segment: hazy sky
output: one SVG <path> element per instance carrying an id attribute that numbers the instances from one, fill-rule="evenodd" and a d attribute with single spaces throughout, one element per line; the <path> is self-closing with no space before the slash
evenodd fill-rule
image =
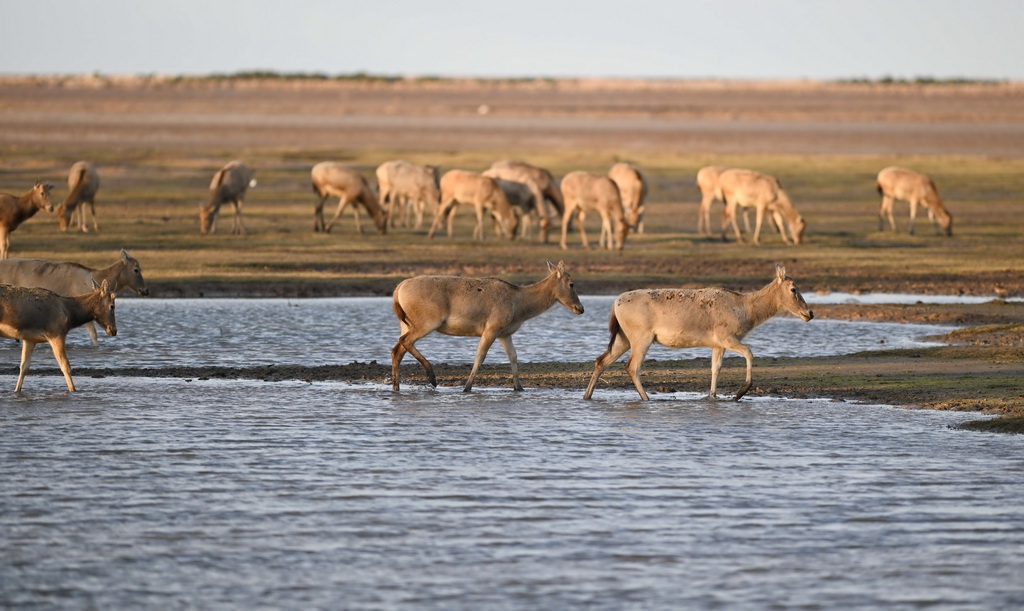
<path id="1" fill-rule="evenodd" d="M 209 74 L 256 70 L 323 73 L 331 76 L 364 71 L 372 74 L 422 76 L 534 76 L 716 78 L 805 78 L 956 77 L 1024 80 L 1024 3 L 1020 0 L 635 0 L 562 2 L 558 0 L 445 1 L 403 0 L 306 0 L 233 2 L 218 0 L 0 0 L 0 73 Z"/>

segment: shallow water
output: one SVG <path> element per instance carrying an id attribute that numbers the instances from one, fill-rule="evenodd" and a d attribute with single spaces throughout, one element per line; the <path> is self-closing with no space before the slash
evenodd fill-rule
<path id="1" fill-rule="evenodd" d="M 553 390 L 459 392 L 455 389 L 390 391 L 382 386 L 292 382 L 204 381 L 109 377 L 90 381 L 80 393 L 38 390 L 3 399 L 0 417 L 0 606 L 18 608 L 621 608 L 766 607 L 771 606 L 1012 608 L 1024 605 L 1024 457 L 1022 439 L 948 429 L 972 415 L 777 398 L 715 403 L 686 394 L 660 394 L 653 402 L 637 403 L 633 392 L 604 390 L 595 401 L 582 401 L 576 392 Z"/>
<path id="2" fill-rule="evenodd" d="M 108 368 L 127 367 L 293 365 L 343 364 L 357 361 L 390 363 L 390 352 L 400 332 L 389 298 L 331 298 L 323 299 L 123 299 L 118 301 L 118 336 L 106 337 L 100 329 L 100 348 L 93 349 L 84 330 L 74 330 L 69 336 L 69 357 L 73 367 Z M 899 348 L 929 345 L 926 336 L 949 332 L 952 326 L 825 320 L 816 319 L 807 324 L 795 317 L 776 317 L 750 332 L 745 341 L 757 357 L 838 355 L 883 348 Z M 527 323 L 513 337 L 520 362 L 592 362 L 608 345 L 608 317 L 614 296 L 582 297 L 587 312 L 577 317 L 559 305 Z M 472 363 L 479 339 L 431 335 L 416 343 L 426 357 L 436 363 Z M 648 359 L 684 359 L 710 356 L 710 349 L 673 350 L 653 345 Z M 0 362 L 16 366 L 20 359 L 19 343 L 0 339 Z M 44 343 L 33 358 L 33 367 L 56 367 L 49 348 Z M 487 362 L 508 362 L 499 344 L 492 346 Z"/>

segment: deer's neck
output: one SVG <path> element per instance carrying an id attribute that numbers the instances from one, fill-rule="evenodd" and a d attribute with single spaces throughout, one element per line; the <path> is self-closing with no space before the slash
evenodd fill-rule
<path id="1" fill-rule="evenodd" d="M 558 281 L 554 274 L 550 274 L 547 278 L 531 285 L 519 288 L 519 306 L 516 311 L 520 312 L 519 318 L 523 320 L 534 317 L 544 312 L 552 306 L 556 300 L 553 288 L 553 284 Z"/>
<path id="2" fill-rule="evenodd" d="M 101 284 L 106 281 L 111 293 L 116 293 L 121 284 L 120 280 L 125 270 L 125 264 L 122 260 L 106 268 L 90 270 L 93 278 L 97 284 Z"/>
<path id="3" fill-rule="evenodd" d="M 70 298 L 68 306 L 69 328 L 74 328 L 96 319 L 96 310 L 99 298 L 99 293 L 95 292 L 86 295 Z"/>
<path id="4" fill-rule="evenodd" d="M 779 303 L 778 295 L 777 282 L 773 282 L 756 292 L 745 296 L 747 315 L 750 325 L 748 330 L 754 328 L 776 315 L 782 309 Z"/>

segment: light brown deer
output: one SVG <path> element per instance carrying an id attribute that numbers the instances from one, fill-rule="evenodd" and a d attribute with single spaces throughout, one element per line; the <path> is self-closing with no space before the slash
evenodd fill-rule
<path id="1" fill-rule="evenodd" d="M 914 234 L 914 226 L 918 205 L 923 205 L 938 234 L 940 229 L 948 236 L 952 236 L 953 218 L 944 205 L 933 180 L 926 175 L 908 169 L 897 167 L 889 167 L 880 171 L 877 177 L 877 190 L 883 197 L 879 210 L 879 231 L 884 229 L 885 218 L 887 219 L 892 230 L 897 231 L 892 211 L 894 200 L 906 200 L 910 207 L 910 219 L 908 229 L 909 234 Z"/>
<path id="2" fill-rule="evenodd" d="M 0 262 L 0 283 L 31 288 L 44 288 L 66 297 L 81 295 L 93 290 L 94 286 L 106 282 L 113 294 L 127 288 L 142 296 L 148 295 L 149 291 L 142 273 L 140 263 L 122 248 L 119 260 L 108 267 L 97 269 L 71 262 L 56 262 L 40 259 L 8 259 Z M 98 346 L 98 338 L 95 326 L 92 322 L 86 322 L 84 326 L 94 346 Z"/>
<path id="3" fill-rule="evenodd" d="M 474 363 L 463 391 L 470 391 L 478 371 L 495 339 L 500 341 L 510 360 L 514 390 L 523 390 L 518 373 L 517 355 L 511 337 L 528 320 L 541 314 L 558 302 L 575 314 L 582 314 L 584 309 L 575 291 L 571 277 L 561 261 L 556 265 L 548 261 L 549 275 L 535 284 L 520 286 L 495 278 L 468 278 L 449 276 L 421 276 L 405 280 L 396 287 L 393 297 L 393 306 L 401 327 L 401 334 L 392 351 L 392 378 L 394 391 L 399 389 L 399 365 L 406 352 L 411 354 L 424 366 L 431 386 L 438 386 L 433 367 L 415 346 L 416 341 L 435 331 L 446 335 L 480 337 Z"/>
<path id="4" fill-rule="evenodd" d="M 314 231 L 329 233 L 345 209 L 352 203 L 356 232 L 363 234 L 358 208 L 362 206 L 370 216 L 381 235 L 387 232 L 387 215 L 380 205 L 376 191 L 361 173 L 340 163 L 325 161 L 317 164 L 311 169 L 312 187 L 316 197 Z M 339 205 L 334 215 L 328 223 L 324 224 L 323 209 L 324 203 L 331 196 L 339 197 Z"/>
<path id="5" fill-rule="evenodd" d="M 440 199 L 438 169 L 432 166 L 422 166 L 403 160 L 392 160 L 382 164 L 375 170 L 379 187 L 380 204 L 385 210 L 391 226 L 395 227 L 396 217 L 400 215 L 403 226 L 409 226 L 409 213 L 411 208 L 415 218 L 414 230 L 422 229 L 424 211 L 429 208 L 435 214 L 439 205 Z"/>
<path id="6" fill-rule="evenodd" d="M 216 218 L 220 208 L 224 204 L 232 204 L 234 212 L 232 233 L 241 235 L 246 232 L 242 219 L 242 209 L 247 189 L 256 185 L 254 177 L 255 172 L 242 162 L 236 160 L 230 162 L 215 174 L 210 184 L 210 197 L 207 203 L 200 205 L 200 234 L 216 233 Z"/>
<path id="7" fill-rule="evenodd" d="M 0 259 L 7 259 L 9 250 L 9 234 L 25 221 L 33 216 L 38 210 L 53 211 L 53 207 L 49 197 L 52 185 L 36 182 L 31 190 L 21 196 L 17 196 L 5 193 L 0 193 Z"/>
<path id="8" fill-rule="evenodd" d="M 531 191 L 534 204 L 531 212 L 537 219 L 540 230 L 540 238 L 542 242 L 548 243 L 552 220 L 560 217 L 564 210 L 563 200 L 558 181 L 554 178 L 551 172 L 547 170 L 522 161 L 512 160 L 500 160 L 493 163 L 491 167 L 482 174 L 486 176 L 526 184 Z"/>
<path id="9" fill-rule="evenodd" d="M 727 168 L 723 166 L 712 165 L 703 167 L 696 174 L 696 184 L 701 193 L 701 200 L 698 213 L 698 233 L 705 235 L 712 234 L 710 215 L 711 208 L 714 202 L 720 199 L 721 194 L 718 185 L 719 177 Z"/>
<path id="10" fill-rule="evenodd" d="M 584 227 L 585 214 L 589 211 L 595 211 L 602 219 L 602 228 L 598 246 L 622 250 L 630 227 L 626 218 L 618 188 L 611 178 L 583 171 L 573 171 L 562 178 L 561 187 L 565 208 L 562 221 L 561 248 L 568 249 L 567 238 L 569 225 L 572 218 L 576 217 L 583 247 L 590 248 Z"/>
<path id="11" fill-rule="evenodd" d="M 475 240 L 484 240 L 484 212 L 488 210 L 496 221 L 499 234 L 509 239 L 515 239 L 518 230 L 519 220 L 504 192 L 493 178 L 469 171 L 454 169 L 445 173 L 440 180 L 441 202 L 427 237 L 432 238 L 443 221 L 447 221 L 447 232 L 449 238 L 453 237 L 453 224 L 455 207 L 460 204 L 474 206 L 477 220 L 473 234 Z"/>
<path id="12" fill-rule="evenodd" d="M 744 242 L 736 220 L 738 209 L 743 208 L 754 208 L 756 215 L 755 228 L 752 240 L 755 245 L 760 244 L 760 234 L 765 215 L 769 214 L 779 230 L 783 240 L 787 244 L 800 245 L 807 224 L 797 212 L 777 179 L 771 176 L 750 170 L 730 169 L 721 173 L 719 177 L 719 194 L 726 204 L 725 216 L 723 220 L 722 235 L 724 241 L 726 230 L 726 223 L 730 221 L 738 242 Z M 787 236 L 786 228 L 791 236 Z"/>
<path id="13" fill-rule="evenodd" d="M 72 165 L 69 173 L 68 182 L 69 193 L 62 204 L 58 207 L 57 212 L 61 231 L 67 231 L 68 228 L 79 229 L 84 232 L 88 232 L 88 222 L 86 212 L 87 206 L 92 216 L 93 231 L 99 231 L 95 210 L 95 200 L 100 184 L 99 175 L 93 164 L 86 161 L 79 161 Z"/>
<path id="14" fill-rule="evenodd" d="M 74 297 L 65 297 L 44 289 L 0 285 L 0 336 L 23 341 L 19 375 L 14 392 L 20 392 L 31 361 L 32 354 L 36 345 L 42 342 L 48 342 L 64 376 L 69 391 L 76 391 L 72 378 L 65 345 L 66 335 L 71 329 L 94 320 L 102 325 L 109 336 L 116 336 L 117 332 L 115 316 L 115 297 L 105 282 L 90 293 Z"/>
<path id="15" fill-rule="evenodd" d="M 637 234 L 643 233 L 643 217 L 648 189 L 646 180 L 638 168 L 632 164 L 625 162 L 618 162 L 610 168 L 608 175 L 619 189 L 620 195 L 628 224 L 636 229 Z"/>
<path id="16" fill-rule="evenodd" d="M 776 278 L 757 293 L 743 294 L 719 288 L 691 289 L 644 289 L 623 293 L 614 302 L 609 322 L 611 337 L 608 348 L 595 362 L 595 368 L 583 399 L 591 399 L 601 373 L 627 351 L 632 351 L 625 368 L 642 400 L 649 399 L 640 379 L 640 370 L 648 350 L 654 342 L 673 348 L 711 347 L 712 351 L 710 399 L 716 397 L 717 380 L 726 349 L 741 355 L 746 359 L 746 381 L 734 398 L 739 401 L 752 385 L 752 352 L 741 341 L 751 330 L 779 313 L 787 311 L 807 321 L 813 319 L 813 312 L 808 307 L 792 279 L 786 276 L 785 267 L 776 265 Z"/>

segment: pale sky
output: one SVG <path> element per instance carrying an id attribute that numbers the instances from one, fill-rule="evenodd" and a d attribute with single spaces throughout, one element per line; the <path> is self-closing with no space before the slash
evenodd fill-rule
<path id="1" fill-rule="evenodd" d="M 256 70 L 335 76 L 359 72 L 395 76 L 710 78 L 740 79 L 955 78 L 1024 80 L 1024 0 L 635 0 L 562 2 L 558 0 L 445 1 L 403 0 L 306 0 L 233 2 L 220 0 L 0 0 L 0 74 L 131 74 L 198 75 Z"/>

